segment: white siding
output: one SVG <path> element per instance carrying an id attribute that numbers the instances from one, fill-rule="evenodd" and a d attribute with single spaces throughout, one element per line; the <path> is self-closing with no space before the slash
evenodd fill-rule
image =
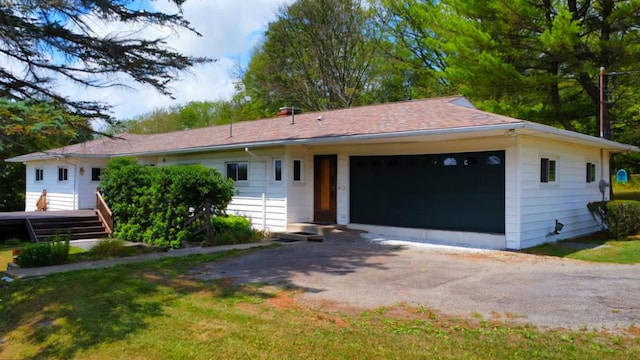
<path id="1" fill-rule="evenodd" d="M 604 158 L 604 164 L 600 163 L 599 149 L 584 147 L 552 141 L 543 141 L 539 139 L 521 136 L 519 185 L 521 194 L 520 203 L 520 216 L 521 224 L 519 248 L 525 248 L 560 239 L 570 238 L 592 233 L 598 230 L 597 226 L 586 207 L 587 203 L 604 199 L 598 185 L 601 178 L 601 166 L 604 166 L 604 173 L 608 175 L 608 153 Z M 544 157 L 556 160 L 556 182 L 540 183 L 540 159 Z M 586 183 L 586 162 L 596 163 L 596 182 Z M 552 235 L 556 220 L 564 224 L 564 228 L 559 235 Z"/>
<path id="2" fill-rule="evenodd" d="M 102 169 L 106 168 L 107 163 L 107 159 L 83 159 L 78 161 L 78 178 L 77 182 L 78 192 L 78 209 L 95 209 L 95 193 L 99 185 L 99 181 L 92 181 L 92 168 L 98 168 Z"/>
<path id="3" fill-rule="evenodd" d="M 227 162 L 237 162 L 244 161 L 248 162 L 248 181 L 236 182 L 234 197 L 227 209 L 227 213 L 246 216 L 251 220 L 253 226 L 258 229 L 264 229 L 270 231 L 285 231 L 287 222 L 287 189 L 288 173 L 285 158 L 285 151 L 283 147 L 275 148 L 250 150 L 250 152 L 242 151 L 233 151 L 160 157 L 155 160 L 158 165 L 186 164 L 193 164 L 198 163 L 215 169 L 225 176 Z M 283 181 L 277 182 L 273 180 L 273 158 L 283 158 Z"/>
<path id="4" fill-rule="evenodd" d="M 297 146 L 293 146 L 288 148 L 286 160 L 287 208 L 287 223 L 309 222 L 313 221 L 313 159 L 309 152 L 309 147 Z M 293 164 L 294 160 L 302 160 L 302 181 L 293 181 Z"/>
<path id="5" fill-rule="evenodd" d="M 520 175 L 520 167 L 517 160 L 519 151 L 519 144 L 513 143 L 506 149 L 505 160 L 505 228 L 506 248 L 511 249 L 518 249 L 520 240 L 520 196 L 518 182 Z"/>
<path id="6" fill-rule="evenodd" d="M 61 210 L 73 210 L 77 208 L 77 194 L 76 190 L 77 172 L 77 166 L 72 162 L 68 160 L 63 161 L 59 160 L 48 160 L 46 161 L 37 161 L 29 162 L 26 167 L 26 188 L 25 211 L 34 211 L 37 209 L 36 204 L 43 190 L 47 189 L 47 196 L 48 210 L 52 211 Z M 58 181 L 58 167 L 66 167 L 68 170 L 68 181 Z M 37 168 L 43 169 L 43 181 L 36 181 L 35 172 L 36 167 Z"/>
<path id="7" fill-rule="evenodd" d="M 345 225 L 349 224 L 350 220 L 350 192 L 349 194 L 350 179 L 349 175 L 350 169 L 349 155 L 344 152 L 340 152 L 338 156 L 337 173 L 337 220 L 338 224 Z"/>
<path id="8" fill-rule="evenodd" d="M 234 197 L 228 208 L 229 213 L 249 216 L 254 227 L 271 231 L 285 231 L 288 223 L 312 221 L 314 192 L 313 161 L 315 155 L 337 154 L 337 220 L 339 224 L 358 226 L 350 223 L 350 193 L 349 160 L 351 156 L 431 154 L 501 150 L 505 150 L 505 235 L 483 240 L 470 233 L 426 231 L 415 231 L 411 233 L 430 241 L 458 241 L 463 240 L 478 246 L 519 249 L 543 243 L 587 234 L 599 230 L 586 207 L 587 202 L 602 200 L 603 196 L 598 187 L 602 175 L 609 172 L 609 155 L 606 151 L 602 159 L 598 148 L 579 146 L 522 135 L 515 137 L 501 135 L 491 137 L 464 139 L 429 137 L 407 139 L 400 143 L 379 143 L 294 146 L 167 156 L 143 157 L 142 163 L 159 165 L 199 163 L 225 174 L 227 162 L 248 161 L 248 181 L 236 183 Z M 93 207 L 95 187 L 99 184 L 91 180 L 91 167 L 106 167 L 106 159 L 65 159 L 28 162 L 25 210 L 35 210 L 37 200 L 44 188 L 48 190 L 49 210 L 67 210 Z M 546 157 L 557 161 L 557 180 L 553 183 L 540 183 L 540 157 Z M 586 162 L 597 164 L 596 182 L 586 183 Z M 302 160 L 302 181 L 293 182 L 293 162 L 297 159 Z M 282 181 L 274 181 L 273 158 L 282 159 Z M 58 167 L 68 167 L 68 181 L 58 181 Z M 549 235 L 553 230 L 556 219 L 565 225 L 560 235 Z M 35 181 L 35 168 L 44 169 L 44 181 Z M 406 229 L 386 228 L 387 234 L 407 234 Z"/>

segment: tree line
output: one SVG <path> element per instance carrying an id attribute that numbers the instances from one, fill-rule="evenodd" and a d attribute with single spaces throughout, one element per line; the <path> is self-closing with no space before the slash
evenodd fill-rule
<path id="1" fill-rule="evenodd" d="M 457 94 L 466 95 L 480 109 L 597 136 L 601 130 L 606 138 L 640 146 L 640 94 L 637 90 L 640 78 L 640 3 L 633 0 L 301 0 L 280 8 L 264 33 L 264 40 L 255 48 L 247 66 L 238 70 L 236 91 L 231 99 L 207 102 L 194 102 L 169 108 L 157 109 L 132 119 L 110 119 L 108 103 L 76 101 L 54 91 L 55 74 L 91 87 L 113 87 L 115 75 L 124 74 L 170 96 L 168 84 L 179 72 L 213 59 L 190 57 L 168 49 L 162 39 L 138 38 L 139 32 L 127 32 L 120 36 L 99 35 L 93 28 L 96 20 L 113 24 L 138 24 L 196 31 L 179 13 L 167 14 L 134 8 L 135 1 L 4 1 L 0 7 L 0 54 L 11 60 L 0 66 L 0 111 L 0 155 L 4 158 L 86 139 L 90 119 L 101 118 L 109 122 L 108 132 L 157 133 L 274 116 L 280 106 L 294 106 L 310 111 Z M 618 158 L 618 165 L 637 171 L 638 157 Z M 604 117 L 600 119 L 600 67 L 604 67 Z M 43 120 L 24 108 L 49 108 L 51 117 Z M 11 164 L 1 163 L 0 177 L 13 178 L 15 169 L 7 170 Z M 43 129 L 56 136 L 41 139 L 37 133 Z M 179 8 L 184 0 L 170 0 Z"/>
<path id="2" fill-rule="evenodd" d="M 600 132 L 600 67 L 605 69 L 605 107 L 602 130 L 606 138 L 638 144 L 639 97 L 640 63 L 640 4 L 634 1 L 550 0 L 374 0 L 366 3 L 358 0 L 299 0 L 290 5 L 281 7 L 265 32 L 263 42 L 255 49 L 247 66 L 239 72 L 235 96 L 231 100 L 187 104 L 146 114 L 125 126 L 126 130 L 154 132 L 140 127 L 140 122 L 153 122 L 169 114 L 179 119 L 203 107 L 211 109 L 199 120 L 177 121 L 176 126 L 189 127 L 274 116 L 280 106 L 294 106 L 313 111 L 419 98 L 459 94 L 467 95 L 480 109 L 598 136 Z"/>

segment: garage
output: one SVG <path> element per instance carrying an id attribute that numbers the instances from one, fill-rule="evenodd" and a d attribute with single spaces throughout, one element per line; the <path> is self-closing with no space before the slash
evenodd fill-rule
<path id="1" fill-rule="evenodd" d="M 505 234 L 505 151 L 475 152 L 440 154 L 378 156 L 350 156 L 350 223 L 386 226 Z"/>

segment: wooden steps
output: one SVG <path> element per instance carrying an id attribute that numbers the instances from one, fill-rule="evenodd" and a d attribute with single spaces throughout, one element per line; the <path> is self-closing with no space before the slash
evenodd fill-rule
<path id="1" fill-rule="evenodd" d="M 99 219 L 97 215 L 90 217 L 85 216 L 79 217 L 50 217 L 32 218 L 25 220 L 30 224 L 37 241 L 51 241 L 57 236 L 64 240 L 69 236 L 69 240 L 76 240 L 108 237 L 108 234 Z"/>

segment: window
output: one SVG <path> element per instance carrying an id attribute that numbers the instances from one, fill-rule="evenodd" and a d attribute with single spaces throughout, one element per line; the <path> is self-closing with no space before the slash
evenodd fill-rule
<path id="1" fill-rule="evenodd" d="M 44 172 L 42 168 L 36 168 L 35 171 L 35 181 L 43 181 L 44 176 Z"/>
<path id="2" fill-rule="evenodd" d="M 92 168 L 91 176 L 91 180 L 94 181 L 99 181 L 100 179 L 102 169 L 100 168 Z"/>
<path id="3" fill-rule="evenodd" d="M 457 160 L 453 157 L 446 157 L 443 162 L 444 166 L 456 166 L 457 164 Z"/>
<path id="4" fill-rule="evenodd" d="M 302 174 L 302 160 L 298 159 L 294 159 L 296 160 L 293 160 L 293 181 L 295 182 L 299 182 L 303 181 Z"/>
<path id="5" fill-rule="evenodd" d="M 540 175 L 540 182 L 544 183 L 555 182 L 556 180 L 556 160 L 552 160 L 548 158 L 541 158 Z"/>
<path id="6" fill-rule="evenodd" d="M 273 162 L 274 177 L 274 181 L 278 181 L 276 182 L 282 181 L 282 160 L 280 159 L 274 159 Z"/>
<path id="7" fill-rule="evenodd" d="M 58 181 L 68 181 L 68 168 L 64 167 L 59 167 L 58 170 Z"/>
<path id="8" fill-rule="evenodd" d="M 596 181 L 596 164 L 588 162 L 587 161 L 586 168 L 586 182 L 588 183 L 592 183 Z"/>
<path id="9" fill-rule="evenodd" d="M 226 164 L 226 173 L 227 177 L 235 181 L 248 181 L 248 162 L 244 161 L 245 162 L 232 162 Z"/>
<path id="10" fill-rule="evenodd" d="M 500 156 L 494 155 L 492 155 L 488 157 L 486 163 L 488 165 L 500 165 L 502 162 L 502 160 Z"/>

